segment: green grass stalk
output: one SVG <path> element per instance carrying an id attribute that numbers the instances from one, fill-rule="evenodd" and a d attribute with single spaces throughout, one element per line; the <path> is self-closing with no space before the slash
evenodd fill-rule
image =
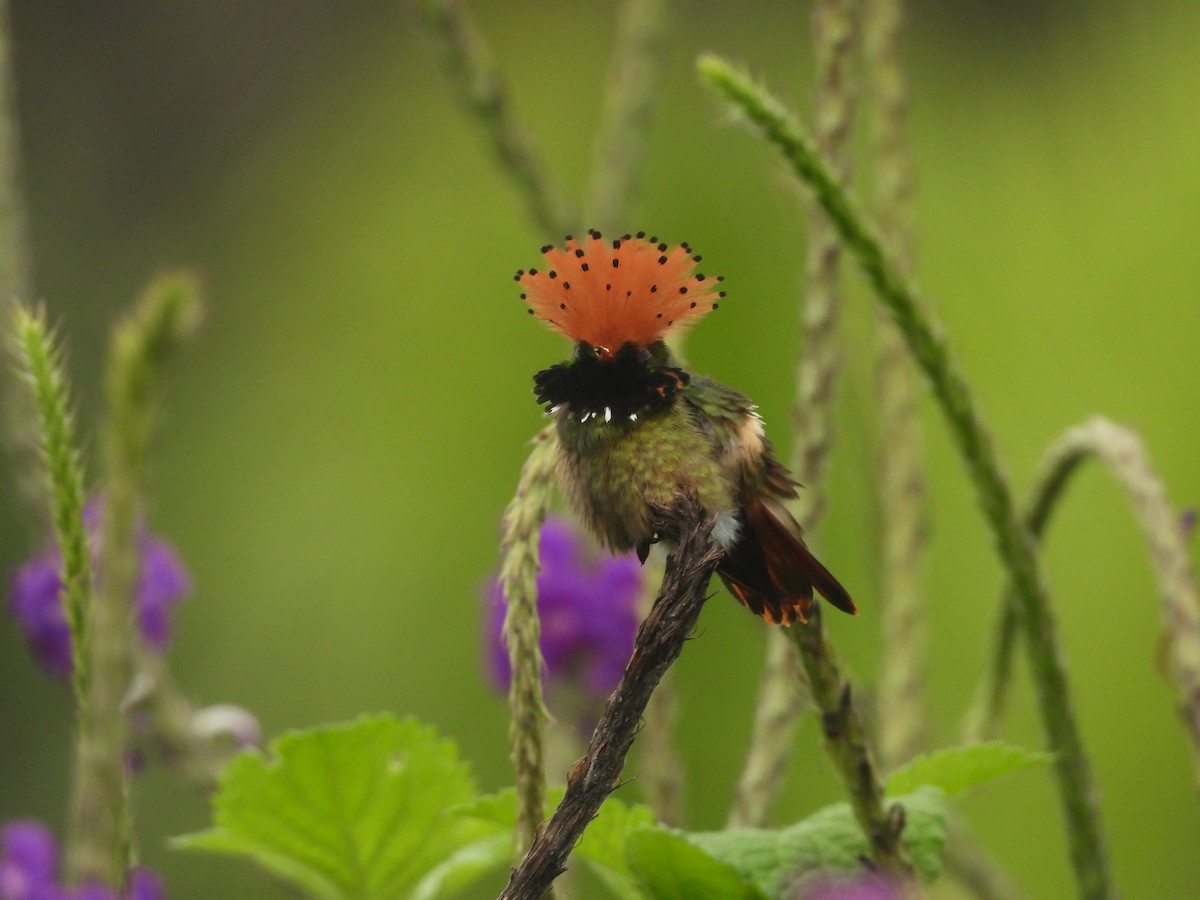
<path id="1" fill-rule="evenodd" d="M 511 756 L 514 764 L 518 804 L 515 847 L 516 858 L 524 854 L 537 834 L 545 806 L 545 726 L 549 716 L 544 703 L 542 680 L 543 661 L 540 649 L 540 622 L 537 605 L 540 530 L 546 514 L 553 486 L 558 442 L 552 425 L 535 436 L 532 450 L 522 470 L 517 490 L 505 513 L 500 578 L 508 607 L 502 629 L 508 649 L 512 675 L 509 692 Z"/>
<path id="2" fill-rule="evenodd" d="M 796 504 L 797 517 L 806 534 L 815 535 L 826 508 L 824 476 L 834 439 L 833 411 L 842 360 L 837 335 L 841 297 L 841 246 L 836 232 L 818 204 L 810 204 L 808 215 L 806 274 L 800 305 L 801 330 L 796 367 L 796 389 L 792 415 L 793 435 L 792 471 L 804 488 Z M 806 705 L 796 694 L 795 664 L 791 661 L 796 645 L 774 629 L 767 636 L 768 645 L 748 756 L 735 791 L 729 822 L 730 827 L 766 827 L 771 806 L 790 763 L 796 722 Z M 818 126 L 814 137 L 838 178 L 847 183 L 851 175 L 850 150 L 856 95 L 854 72 L 858 41 L 857 4 L 848 0 L 820 0 L 814 5 L 812 18 L 815 66 L 814 104 Z M 823 629 L 819 617 L 807 627 Z"/>
<path id="3" fill-rule="evenodd" d="M 19 126 L 15 106 L 15 82 L 13 73 L 9 1 L 0 0 L 0 303 L 7 304 L 29 300 L 30 268 L 28 233 L 20 182 Z"/>
<path id="4" fill-rule="evenodd" d="M 459 0 L 422 0 L 420 7 L 426 27 L 439 47 L 447 76 L 463 108 L 483 129 L 502 169 L 509 176 L 528 205 L 532 219 L 548 238 L 557 238 L 572 230 L 578 217 L 537 153 L 531 135 L 512 110 L 505 81 L 494 65 L 486 46 Z"/>
<path id="5" fill-rule="evenodd" d="M 1200 787 L 1200 603 L 1195 576 L 1178 518 L 1137 434 L 1100 416 L 1068 429 L 1045 453 L 1027 506 L 1026 527 L 1040 541 L 1074 474 L 1089 460 L 1096 460 L 1113 476 L 1125 493 L 1146 542 L 1149 560 L 1158 586 L 1167 645 L 1167 669 L 1177 695 L 1177 704 L 1191 743 L 1198 791 Z M 1018 609 L 1010 590 L 1001 598 L 994 648 L 981 691 L 981 701 L 967 719 L 971 735 L 993 733 L 997 728 L 1011 676 L 1012 636 L 1018 625 Z"/>
<path id="6" fill-rule="evenodd" d="M 921 567 L 927 532 L 922 438 L 919 417 L 919 392 L 912 358 L 898 329 L 881 315 L 875 379 L 879 418 L 877 502 L 880 543 L 880 599 L 883 645 L 877 702 L 879 763 L 886 770 L 894 769 L 924 749 L 928 724 L 924 698 L 924 686 L 927 627 Z M 864 9 L 864 55 L 866 106 L 874 150 L 874 198 L 882 236 L 904 273 L 911 271 L 913 251 L 912 201 L 915 179 L 908 135 L 908 93 L 902 60 L 903 0 L 867 0 Z"/>
<path id="7" fill-rule="evenodd" d="M 977 493 L 999 555 L 1014 587 L 1046 741 L 1055 755 L 1055 770 L 1073 867 L 1081 898 L 1109 898 L 1114 896 L 1106 848 L 1101 829 L 1096 790 L 1070 698 L 1065 667 L 1032 538 L 1021 521 L 990 436 L 981 419 L 967 384 L 951 361 L 948 346 L 916 290 L 846 192 L 817 153 L 806 135 L 776 100 L 723 59 L 708 55 L 699 60 L 700 78 L 783 154 L 798 176 L 808 185 L 837 227 L 842 238 L 905 337 L 942 410 Z"/>
<path id="8" fill-rule="evenodd" d="M 820 712 L 826 748 L 848 793 L 850 805 L 872 849 L 872 857 L 879 867 L 903 883 L 911 882 L 913 875 L 901 838 L 904 825 L 903 812 L 898 805 L 885 806 L 883 787 L 874 764 L 862 718 L 854 704 L 850 684 L 842 672 L 833 649 L 821 624 L 821 606 L 813 607 L 808 623 L 797 623 L 787 629 L 787 634 L 795 643 L 807 677 L 811 698 Z"/>
<path id="9" fill-rule="evenodd" d="M 645 153 L 656 114 L 662 79 L 668 57 L 665 45 L 670 5 L 669 0 L 625 0 L 619 11 L 616 37 L 597 140 L 596 159 L 588 214 L 590 226 L 605 232 L 612 231 L 619 233 L 628 229 L 629 208 L 636 196 Z"/>
<path id="10" fill-rule="evenodd" d="M 131 688 L 138 637 L 135 622 L 135 596 L 139 572 L 137 529 L 146 450 L 156 417 L 165 363 L 199 321 L 199 303 L 193 279 L 175 274 L 158 279 L 145 290 L 134 312 L 115 329 L 105 385 L 108 414 L 102 434 L 103 479 L 97 586 L 91 612 L 88 658 L 91 677 L 84 703 L 69 816 L 66 867 L 71 883 L 92 882 L 121 889 L 134 858 L 132 817 L 127 770 L 128 730 L 124 705 Z"/>

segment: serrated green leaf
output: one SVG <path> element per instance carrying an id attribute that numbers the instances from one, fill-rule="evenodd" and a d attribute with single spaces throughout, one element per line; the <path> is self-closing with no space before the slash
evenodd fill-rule
<path id="1" fill-rule="evenodd" d="M 655 819 L 651 809 L 641 805 L 630 805 L 611 797 L 604 802 L 597 816 L 589 825 L 575 849 L 574 855 L 591 869 L 619 898 L 637 898 L 643 896 L 638 880 L 630 866 L 627 854 L 627 841 L 631 835 L 654 825 Z"/>
<path id="2" fill-rule="evenodd" d="M 625 844 L 625 854 L 630 869 L 645 895 L 654 900 L 693 900 L 698 897 L 707 900 L 766 900 L 766 896 L 760 888 L 746 879 L 735 866 L 713 857 L 679 833 L 663 828 L 643 827 L 627 833 Z"/>
<path id="3" fill-rule="evenodd" d="M 937 787 L 949 797 L 957 796 L 966 790 L 1008 773 L 1046 764 L 1052 760 L 1052 754 L 1028 750 L 1001 742 L 987 742 L 947 748 L 919 756 L 887 777 L 885 788 L 888 795 L 898 795 L 910 792 L 923 785 Z"/>
<path id="4" fill-rule="evenodd" d="M 743 877 L 769 896 L 776 896 L 782 887 L 804 873 L 815 870 L 852 871 L 861 867 L 860 859 L 870 854 L 867 842 L 848 804 L 840 803 L 821 810 L 796 824 L 780 830 L 734 829 L 716 832 L 686 834 L 687 839 L 717 859 L 733 865 Z M 935 880 L 941 871 L 941 855 L 946 839 L 946 811 L 944 795 L 937 788 L 924 787 L 893 801 L 904 805 L 906 822 L 903 838 L 919 878 L 927 882 Z"/>
<path id="5" fill-rule="evenodd" d="M 450 810 L 473 799 L 473 786 L 467 765 L 459 759 L 456 746 L 415 721 L 375 715 L 347 724 L 290 733 L 273 742 L 270 754 L 246 753 L 236 758 L 223 773 L 214 802 L 214 828 L 175 840 L 176 846 L 245 856 L 321 898 L 368 898 L 382 900 L 404 896 L 428 874 L 460 850 L 495 833 L 486 823 L 454 815 Z"/>

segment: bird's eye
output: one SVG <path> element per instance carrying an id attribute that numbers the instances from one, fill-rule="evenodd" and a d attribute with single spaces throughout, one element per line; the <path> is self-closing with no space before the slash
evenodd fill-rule
<path id="1" fill-rule="evenodd" d="M 641 348 L 638 353 L 638 363 L 645 365 L 651 363 L 652 356 L 648 348 Z"/>

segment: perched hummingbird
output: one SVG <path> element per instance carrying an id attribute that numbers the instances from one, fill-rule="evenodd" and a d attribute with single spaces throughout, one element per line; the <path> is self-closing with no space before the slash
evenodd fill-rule
<path id="1" fill-rule="evenodd" d="M 531 313 L 576 344 L 572 359 L 538 372 L 534 379 L 537 398 L 554 418 L 560 446 L 558 474 L 563 493 L 598 540 L 613 551 L 636 550 L 643 562 L 655 541 L 674 538 L 670 527 L 682 498 L 693 497 L 717 518 L 712 537 L 724 553 L 717 571 L 732 594 L 751 611 L 774 625 L 805 621 L 813 604 L 813 588 L 843 612 L 858 613 L 848 593 L 806 547 L 798 524 L 784 504 L 797 496 L 797 484 L 776 458 L 754 404 L 738 391 L 680 368 L 663 339 L 718 307 L 720 279 L 694 272 L 699 259 L 685 242 L 673 248 L 642 232 L 607 241 L 594 229 L 583 242 L 567 236 L 564 248 L 542 247 L 547 268 L 516 272 Z"/>

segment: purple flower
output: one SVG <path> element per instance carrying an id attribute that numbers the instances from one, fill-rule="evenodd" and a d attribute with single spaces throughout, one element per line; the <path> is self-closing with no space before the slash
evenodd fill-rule
<path id="1" fill-rule="evenodd" d="M 0 900 L 57 900 L 61 895 L 56 886 L 57 850 L 53 835 L 40 823 L 29 821 L 15 821 L 5 825 L 0 833 Z"/>
<path id="2" fill-rule="evenodd" d="M 634 555 L 594 558 L 585 553 L 580 536 L 567 522 L 551 517 L 544 523 L 540 535 L 541 570 L 537 581 L 538 605 L 541 621 L 541 647 L 551 704 L 561 688 L 587 702 L 587 716 L 593 715 L 596 707 L 618 684 L 631 655 L 639 622 L 638 604 L 643 588 L 640 566 Z M 511 667 L 501 628 L 507 607 L 500 583 L 491 581 L 487 589 L 486 637 L 488 648 L 489 673 L 499 690 L 506 691 L 511 679 Z"/>
<path id="3" fill-rule="evenodd" d="M 10 610 L 24 633 L 37 660 L 49 674 L 62 679 L 70 678 L 73 668 L 70 636 L 60 596 L 63 586 L 60 575 L 61 556 L 57 547 L 52 541 L 46 549 L 19 568 L 11 582 Z M 138 541 L 140 572 L 136 601 L 140 632 L 147 645 L 162 652 L 170 643 L 172 629 L 171 608 L 192 590 L 190 577 L 171 545 L 151 535 L 143 526 L 139 526 Z M 100 512 L 97 503 L 88 503 L 83 517 L 92 543 L 94 568 Z"/>
<path id="4" fill-rule="evenodd" d="M 119 900 L 112 889 L 92 885 L 69 888 L 59 885 L 57 874 L 58 852 L 54 836 L 43 824 L 33 821 L 13 821 L 0 828 L 0 900 Z M 152 872 L 138 868 L 131 873 L 128 893 L 121 900 L 164 900 L 165 892 L 160 880 Z"/>
<path id="5" fill-rule="evenodd" d="M 799 900 L 903 900 L 904 895 L 894 883 L 874 872 L 857 876 L 845 875 L 841 876 L 823 875 L 804 880 L 798 890 L 793 896 Z"/>

